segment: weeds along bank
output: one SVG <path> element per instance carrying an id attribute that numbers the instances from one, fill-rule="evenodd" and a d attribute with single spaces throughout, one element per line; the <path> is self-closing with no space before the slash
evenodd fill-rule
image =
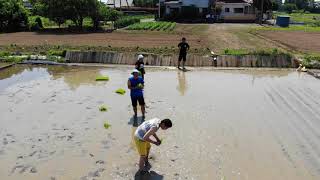
<path id="1" fill-rule="evenodd" d="M 43 60 L 64 63 L 93 63 L 116 64 L 126 64 L 130 65 L 135 63 L 138 54 L 144 54 L 146 65 L 159 66 L 177 66 L 178 54 L 178 49 L 174 47 L 151 48 L 129 47 L 113 47 L 109 46 L 105 47 L 91 47 L 87 46 L 79 47 L 55 46 L 45 45 L 43 46 L 20 46 L 0 47 L 0 61 L 2 62 L 17 63 L 28 60 Z M 285 68 L 296 68 L 301 63 L 308 68 L 320 68 L 320 56 L 316 55 L 304 55 L 299 57 L 299 60 L 291 53 L 276 49 L 266 49 L 253 51 L 242 49 L 225 49 L 224 51 L 217 54 L 211 54 L 210 49 L 196 49 L 196 48 L 189 51 L 186 65 L 196 67 L 212 66 L 223 67 L 262 67 Z"/>

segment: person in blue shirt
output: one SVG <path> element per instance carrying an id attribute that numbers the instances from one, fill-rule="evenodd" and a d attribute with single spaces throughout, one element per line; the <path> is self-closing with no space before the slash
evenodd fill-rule
<path id="1" fill-rule="evenodd" d="M 145 116 L 145 103 L 143 93 L 144 85 L 144 81 L 142 77 L 140 76 L 139 75 L 139 71 L 136 69 L 135 68 L 132 72 L 132 76 L 128 79 L 128 87 L 131 91 L 130 93 L 133 109 L 134 113 L 134 117 L 137 118 L 137 106 L 138 102 L 141 107 L 142 117 L 144 120 Z"/>

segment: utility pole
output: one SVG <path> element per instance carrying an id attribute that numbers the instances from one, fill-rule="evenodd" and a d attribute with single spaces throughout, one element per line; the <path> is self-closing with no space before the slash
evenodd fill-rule
<path id="1" fill-rule="evenodd" d="M 127 6 L 128 10 L 129 9 L 129 5 L 128 0 L 126 0 Z"/>
<path id="2" fill-rule="evenodd" d="M 264 0 L 260 0 L 261 2 L 261 11 L 260 24 L 262 24 L 263 18 L 263 12 L 264 4 Z"/>
<path id="3" fill-rule="evenodd" d="M 160 1 L 162 0 L 159 0 L 158 5 L 158 18 L 160 21 L 161 11 L 161 2 Z"/>

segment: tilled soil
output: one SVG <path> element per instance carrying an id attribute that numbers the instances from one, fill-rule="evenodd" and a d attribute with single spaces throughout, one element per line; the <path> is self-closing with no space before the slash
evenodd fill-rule
<path id="1" fill-rule="evenodd" d="M 259 34 L 265 37 L 282 44 L 289 47 L 290 48 L 298 51 L 307 52 L 315 52 L 319 53 L 320 51 L 320 33 L 318 32 L 300 32 L 272 31 L 263 31 L 259 33 Z"/>

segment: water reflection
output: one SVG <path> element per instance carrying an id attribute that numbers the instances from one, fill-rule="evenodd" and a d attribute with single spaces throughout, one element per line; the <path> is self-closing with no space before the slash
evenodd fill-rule
<path id="1" fill-rule="evenodd" d="M 14 66 L 1 70 L 0 76 L 0 80 L 2 80 L 13 77 L 14 76 L 20 74 L 24 71 L 32 71 L 33 68 L 30 66 L 24 66 L 14 65 Z"/>
<path id="2" fill-rule="evenodd" d="M 5 88 L 17 83 L 22 82 L 27 82 L 36 79 L 46 77 L 50 75 L 53 80 L 62 79 L 73 91 L 79 87 L 84 84 L 87 85 L 97 85 L 100 83 L 95 81 L 96 77 L 101 75 L 101 68 L 97 67 L 88 67 L 66 66 L 49 66 L 19 65 L 15 65 L 11 67 L 0 71 L 0 81 L 1 79 L 0 87 Z"/>
<path id="3" fill-rule="evenodd" d="M 178 72 L 178 86 L 177 88 L 181 95 L 184 96 L 188 87 L 187 85 L 185 72 L 179 71 Z"/>
<path id="4" fill-rule="evenodd" d="M 89 85 L 95 85 L 99 83 L 95 80 L 97 78 L 96 77 L 101 75 L 100 70 L 100 68 L 92 67 L 85 67 L 55 66 L 49 66 L 47 70 L 54 80 L 58 79 L 63 78 L 64 82 L 72 89 L 74 90 L 84 84 Z"/>

